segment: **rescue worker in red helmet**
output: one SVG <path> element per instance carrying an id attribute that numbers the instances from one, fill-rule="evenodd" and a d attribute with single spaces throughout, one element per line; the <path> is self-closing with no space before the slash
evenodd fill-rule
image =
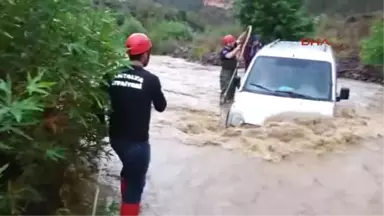
<path id="1" fill-rule="evenodd" d="M 220 105 L 222 105 L 226 100 L 231 101 L 233 100 L 235 92 L 235 87 L 234 85 L 228 86 L 230 85 L 230 81 L 236 69 L 237 65 L 237 56 L 241 48 L 241 47 L 234 36 L 230 35 L 227 35 L 222 38 L 222 42 L 224 46 L 221 51 L 220 54 L 221 65 L 222 67 L 220 74 L 220 91 L 221 89 L 220 98 Z M 224 95 L 227 90 L 228 87 L 228 91 L 225 99 L 224 96 L 226 95 Z"/>
<path id="2" fill-rule="evenodd" d="M 167 103 L 161 88 L 161 84 L 159 78 L 143 68 L 149 63 L 152 45 L 150 40 L 145 34 L 135 33 L 129 36 L 126 41 L 127 53 L 132 63 L 131 68 L 125 67 L 111 81 L 108 89 L 111 102 L 112 111 L 110 115 L 109 135 L 111 146 L 122 162 L 123 166 L 121 173 L 121 188 L 122 202 L 120 211 L 120 215 L 138 215 L 140 211 L 140 202 L 145 184 L 146 176 L 150 160 L 149 129 L 151 109 L 152 103 L 157 112 L 162 112 L 166 109 Z"/>

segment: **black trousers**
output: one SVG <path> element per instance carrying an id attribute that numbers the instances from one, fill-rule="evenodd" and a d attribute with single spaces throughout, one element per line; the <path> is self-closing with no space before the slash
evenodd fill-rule
<path id="1" fill-rule="evenodd" d="M 145 186 L 146 180 L 146 176 L 148 169 L 150 161 L 150 145 L 148 141 L 144 142 L 134 142 L 123 139 L 110 138 L 110 142 L 112 147 L 122 162 L 123 166 L 121 173 L 121 175 L 126 184 L 125 191 L 124 190 L 122 196 L 123 203 L 132 204 L 136 204 L 140 203 L 143 191 Z"/>
<path id="2" fill-rule="evenodd" d="M 221 98 L 224 96 L 225 92 L 227 89 L 228 87 L 228 91 L 226 97 L 227 100 L 233 100 L 235 95 L 236 87 L 233 82 L 231 84 L 230 82 L 232 77 L 235 72 L 235 68 L 234 70 L 226 69 L 222 69 L 220 73 L 220 91 L 221 89 L 220 98 Z"/>

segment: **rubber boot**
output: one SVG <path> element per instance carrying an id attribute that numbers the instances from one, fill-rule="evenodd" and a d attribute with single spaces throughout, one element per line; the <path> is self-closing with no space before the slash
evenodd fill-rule
<path id="1" fill-rule="evenodd" d="M 138 216 L 140 211 L 140 205 L 138 204 L 130 204 L 124 203 L 121 205 L 120 214 L 122 216 Z"/>

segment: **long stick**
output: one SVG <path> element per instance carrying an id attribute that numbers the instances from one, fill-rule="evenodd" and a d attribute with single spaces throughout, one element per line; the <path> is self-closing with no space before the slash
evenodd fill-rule
<path id="1" fill-rule="evenodd" d="M 234 79 L 237 74 L 239 65 L 239 62 L 237 62 L 236 68 L 233 74 L 227 87 L 226 86 L 226 90 L 223 95 L 224 103 L 227 101 L 227 95 L 229 90 L 232 85 L 232 83 Z M 247 35 L 245 40 L 242 46 L 242 49 L 240 53 L 240 56 L 243 56 L 245 48 L 249 40 L 252 30 L 252 26 L 248 26 L 247 31 Z"/>
<path id="2" fill-rule="evenodd" d="M 96 190 L 94 198 L 93 206 L 92 211 L 92 216 L 96 216 L 98 203 L 99 199 L 100 187 L 99 185 L 101 173 L 100 170 L 99 170 L 97 174 Z M 103 117 L 106 118 L 106 116 Z M 107 127 L 106 130 L 108 130 Z"/>
<path id="3" fill-rule="evenodd" d="M 230 88 L 234 79 L 237 74 L 238 69 L 239 65 L 239 62 L 237 62 L 236 68 L 233 74 L 234 75 L 232 75 L 227 87 L 226 86 L 226 90 L 223 95 L 224 100 L 224 104 L 227 100 L 227 95 Z"/>
<path id="4" fill-rule="evenodd" d="M 100 189 L 98 185 L 97 185 L 96 189 L 96 193 L 94 199 L 93 205 L 92 216 L 95 216 L 96 215 L 98 200 Z"/>

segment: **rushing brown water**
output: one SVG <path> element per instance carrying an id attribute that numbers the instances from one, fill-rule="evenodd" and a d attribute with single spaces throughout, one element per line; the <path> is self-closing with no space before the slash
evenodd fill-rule
<path id="1" fill-rule="evenodd" d="M 170 106 L 164 113 L 154 113 L 151 130 L 152 160 L 148 178 L 148 183 L 144 197 L 144 215 L 253 215 L 257 214 L 314 215 L 319 214 L 346 215 L 383 215 L 383 191 L 382 187 L 383 171 L 383 88 L 377 85 L 347 80 L 339 80 L 339 86 L 349 87 L 351 91 L 351 100 L 339 103 L 336 117 L 332 119 L 323 117 L 289 113 L 273 116 L 262 127 L 224 128 L 220 122 L 220 110 L 218 106 L 218 78 L 219 68 L 189 63 L 183 60 L 162 56 L 154 56 L 148 69 L 159 75 Z M 100 183 L 106 186 L 105 194 L 119 201 L 119 185 L 118 176 L 122 165 L 115 156 L 111 161 L 103 163 L 104 171 Z"/>

